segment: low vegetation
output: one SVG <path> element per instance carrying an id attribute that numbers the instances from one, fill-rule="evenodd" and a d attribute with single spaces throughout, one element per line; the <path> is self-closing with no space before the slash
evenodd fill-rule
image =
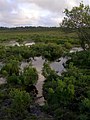
<path id="1" fill-rule="evenodd" d="M 90 52 L 90 51 L 85 51 L 84 53 L 82 52 L 77 53 L 73 55 L 72 55 L 71 59 L 68 63 L 68 65 L 67 72 L 63 73 L 62 76 L 59 76 L 48 67 L 45 65 L 43 69 L 44 69 L 45 73 L 48 73 L 48 75 L 44 74 L 46 78 L 44 86 L 44 96 L 47 102 L 45 106 L 44 105 L 44 110 L 54 116 L 55 120 L 61 120 L 59 119 L 68 120 L 72 119 L 75 120 L 89 120 L 90 114 L 90 94 L 89 96 L 90 90 L 90 68 L 88 65 L 90 57 Z M 86 62 L 86 58 L 87 60 L 87 65 Z M 87 58 L 88 53 L 89 55 Z M 83 59 L 80 59 L 81 58 Z"/>
<path id="2" fill-rule="evenodd" d="M 0 79 L 4 77 L 6 81 L 5 84 L 0 84 L 0 120 L 48 120 L 46 119 L 52 120 L 52 119 L 59 120 L 90 120 L 90 33 L 89 35 L 90 29 L 90 10 L 89 6 L 86 6 L 82 3 L 80 3 L 79 7 L 73 7 L 71 11 L 66 9 L 65 12 L 66 16 L 62 22 L 61 27 L 49 27 L 51 28 L 43 27 L 28 27 L 6 28 L 0 27 L 0 65 Z M 35 102 L 38 92 L 35 86 L 39 77 L 38 78 L 38 73 L 36 69 L 30 64 L 22 70 L 20 66 L 21 66 L 22 61 L 31 62 L 31 58 L 32 59 L 41 55 L 44 60 L 45 58 L 45 64 L 44 62 L 42 73 L 45 78 L 45 82 L 43 86 L 43 95 L 46 101 L 42 107 L 38 106 Z M 66 67 L 66 72 L 63 72 L 60 77 L 55 71 L 50 68 L 49 62 L 54 61 L 61 57 L 66 56 L 70 58 L 63 67 Z M 78 47 L 78 46 L 83 48 L 83 51 L 72 53 L 68 53 L 72 47 Z M 10 41 L 15 41 L 23 45 L 18 46 L 18 45 L 13 46 L 7 45 Z M 34 41 L 36 43 L 31 46 L 25 46 L 25 43 Z"/>

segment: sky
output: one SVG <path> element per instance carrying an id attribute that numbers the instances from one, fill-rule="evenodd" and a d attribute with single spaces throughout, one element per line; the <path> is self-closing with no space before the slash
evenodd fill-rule
<path id="1" fill-rule="evenodd" d="M 64 16 L 64 14 L 63 12 L 65 8 L 71 9 L 74 6 L 78 6 L 81 1 L 82 0 L 0 0 L 0 26 L 8 27 L 12 27 L 27 26 L 52 26 L 50 27 L 55 26 L 53 27 L 58 26 L 59 26 L 59 24 L 62 20 Z M 86 5 L 90 5 L 90 0 L 83 0 L 83 3 Z"/>

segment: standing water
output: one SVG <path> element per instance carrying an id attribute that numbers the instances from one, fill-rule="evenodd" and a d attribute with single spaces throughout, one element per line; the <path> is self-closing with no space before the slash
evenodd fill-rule
<path id="1" fill-rule="evenodd" d="M 20 47 L 21 46 L 28 46 L 29 47 L 35 44 L 35 42 L 27 42 L 20 44 L 21 43 L 14 41 L 16 40 L 14 40 L 4 43 L 3 44 L 3 45 L 8 46 L 14 46 L 12 47 L 16 46 Z"/>
<path id="2" fill-rule="evenodd" d="M 36 58 L 32 59 L 32 64 L 36 69 L 38 72 L 39 78 L 36 84 L 36 89 L 37 87 L 38 93 L 36 103 L 38 103 L 40 105 L 44 105 L 45 101 L 45 100 L 43 96 L 43 86 L 45 79 L 45 78 L 42 74 L 42 68 L 45 61 L 46 60 L 41 58 L 43 57 L 34 57 Z M 58 59 L 58 61 L 53 62 L 50 64 L 51 68 L 55 70 L 57 72 L 58 70 L 58 73 L 56 74 L 60 75 L 62 75 L 60 74 L 64 71 L 66 71 L 63 65 L 64 64 L 65 64 L 68 59 L 67 57 L 62 58 L 64 57 L 62 57 Z"/>
<path id="3" fill-rule="evenodd" d="M 45 60 L 41 58 L 43 57 L 35 57 L 33 58 L 35 59 L 31 58 L 33 68 L 34 67 L 35 67 L 38 73 L 38 77 L 39 77 L 37 82 L 35 86 L 38 91 L 38 93 L 36 103 L 38 103 L 40 105 L 44 105 L 45 99 L 44 101 L 43 92 L 43 86 L 45 79 L 43 75 L 42 74 L 42 68 L 45 61 Z M 21 61 L 20 70 L 21 71 L 23 71 L 25 67 L 28 67 L 30 63 L 25 61 L 23 61 L 22 63 Z"/>
<path id="4" fill-rule="evenodd" d="M 38 73 L 39 77 L 37 83 L 36 82 L 36 87 L 38 91 L 38 93 L 36 103 L 38 103 L 40 105 L 44 105 L 45 101 L 43 95 L 43 86 L 45 79 L 43 75 L 42 76 L 42 71 L 43 65 L 45 61 L 46 60 L 41 58 L 43 57 L 33 57 L 35 58 L 30 60 L 32 60 L 32 64 L 36 69 Z M 62 57 L 57 60 L 53 62 L 51 62 L 50 67 L 56 71 L 58 75 L 61 75 L 62 72 L 66 71 L 66 68 L 65 70 L 64 65 L 68 59 L 68 57 Z M 20 67 L 23 72 L 23 69 L 27 66 L 29 66 L 29 63 L 27 62 L 23 62 L 25 61 L 22 62 Z M 70 50 L 70 53 L 78 51 L 82 51 L 84 49 L 80 48 L 75 48 L 77 47 L 73 48 Z M 0 80 L 0 84 L 4 84 L 6 81 L 7 80 L 1 77 Z M 27 42 L 26 46 L 31 45 L 31 42 L 29 45 Z M 1 68 L 2 67 L 2 63 L 0 63 Z"/>
<path id="5" fill-rule="evenodd" d="M 53 61 L 50 65 L 51 68 L 55 70 L 58 75 L 61 75 L 62 72 L 66 71 L 66 70 L 63 65 L 65 64 L 68 59 L 67 57 L 62 57 L 60 58 L 54 62 Z"/>
<path id="6" fill-rule="evenodd" d="M 45 61 L 45 60 L 41 58 L 43 57 L 35 57 L 33 61 L 32 59 L 32 64 L 36 69 L 38 73 L 39 78 L 38 79 L 37 84 L 36 82 L 36 87 L 38 91 L 38 93 L 36 103 L 37 103 L 42 106 L 43 104 L 44 106 L 45 99 L 44 101 L 43 92 L 43 86 L 45 79 L 43 75 L 42 74 L 42 68 Z"/>
<path id="7" fill-rule="evenodd" d="M 42 57 L 36 57 L 34 58 L 36 59 L 32 60 L 32 64 L 35 68 L 36 66 L 36 68 L 38 72 L 39 78 L 37 82 L 36 87 L 38 91 L 38 96 L 37 94 L 38 100 L 37 98 L 36 103 L 38 103 L 40 105 L 44 105 L 45 101 L 43 95 L 43 86 L 45 79 L 43 75 L 42 74 L 42 68 L 45 61 L 45 60 L 42 59 Z M 61 73 L 67 70 L 65 68 L 64 66 L 66 62 L 69 58 L 66 56 L 67 57 L 62 57 L 55 61 L 50 64 L 50 67 L 57 72 L 58 76 L 59 75 L 63 74 Z M 70 51 L 71 54 L 71 52 L 82 51 L 83 49 L 79 47 L 80 48 L 75 48 L 74 50 L 73 47 Z"/>

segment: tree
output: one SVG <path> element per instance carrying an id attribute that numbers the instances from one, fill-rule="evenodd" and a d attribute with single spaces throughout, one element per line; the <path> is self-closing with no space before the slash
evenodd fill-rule
<path id="1" fill-rule="evenodd" d="M 80 42 L 81 45 L 84 50 L 86 49 L 86 45 L 85 47 L 86 43 L 90 49 L 90 36 L 89 32 L 90 28 L 90 9 L 89 5 L 85 6 L 83 3 L 79 3 L 81 4 L 77 7 L 73 7 L 71 10 L 65 9 L 64 14 L 65 12 L 66 18 L 65 16 L 61 24 L 61 27 L 77 29 L 77 32 Z"/>

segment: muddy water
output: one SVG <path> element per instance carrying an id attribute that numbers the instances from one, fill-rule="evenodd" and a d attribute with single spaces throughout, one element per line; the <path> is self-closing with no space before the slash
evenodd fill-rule
<path id="1" fill-rule="evenodd" d="M 58 75 L 61 75 L 62 72 L 66 71 L 66 70 L 63 65 L 65 64 L 68 59 L 67 57 L 62 57 L 60 58 L 56 61 L 51 63 L 50 66 L 53 70 L 55 70 Z"/>
<path id="2" fill-rule="evenodd" d="M 23 45 L 28 46 L 29 46 L 29 47 L 35 44 L 35 42 L 25 42 L 21 44 L 20 43 L 15 41 L 15 40 L 12 41 L 3 43 L 2 45 L 9 46 L 25 46 Z"/>
<path id="3" fill-rule="evenodd" d="M 33 61 L 32 59 L 32 64 L 36 69 L 38 72 L 39 78 L 36 84 L 36 89 L 37 87 L 38 93 L 36 103 L 37 103 L 42 106 L 43 104 L 44 106 L 45 100 L 43 96 L 43 86 L 45 79 L 43 75 L 42 74 L 42 68 L 45 61 L 45 60 L 41 58 L 43 57 L 35 57 Z M 50 64 L 51 68 L 57 72 L 58 70 L 58 73 L 56 74 L 61 75 L 62 72 L 65 71 L 66 71 L 63 65 L 64 64 L 66 63 L 67 59 L 67 57 L 63 57 L 65 58 L 61 57 L 59 60 L 58 58 L 58 61 L 53 62 Z"/>
<path id="4" fill-rule="evenodd" d="M 43 86 L 45 79 L 43 75 L 42 74 L 42 68 L 45 61 L 46 60 L 41 58 L 43 57 L 34 57 L 34 59 L 32 59 L 31 58 L 32 64 L 36 69 L 38 73 L 39 77 L 39 78 L 36 84 L 36 87 L 38 91 L 37 99 L 38 98 L 36 101 L 36 103 L 38 103 L 40 105 L 44 105 L 45 99 L 44 101 L 43 92 Z M 55 61 L 50 63 L 50 67 L 56 71 L 58 75 L 61 75 L 62 72 L 66 71 L 66 70 L 63 65 L 65 64 L 68 59 L 67 57 L 63 57 L 59 58 L 59 59 Z M 30 63 L 28 62 L 23 61 L 21 64 L 20 69 L 21 67 L 21 71 L 23 71 L 23 70 L 27 65 L 28 67 Z M 72 48 L 70 51 L 70 53 L 78 51 L 82 51 L 82 49 L 80 48 Z M 4 84 L 6 81 L 6 79 L 1 77 L 0 80 L 0 84 Z M 1 68 L 2 67 L 2 63 L 0 63 Z M 26 46 L 28 45 L 27 43 Z M 31 44 L 33 44 L 32 42 Z"/>
<path id="5" fill-rule="evenodd" d="M 43 96 L 43 85 L 45 80 L 44 76 L 40 73 L 39 74 L 39 78 L 37 82 L 36 87 L 38 91 L 38 93 L 36 103 L 37 103 L 42 106 L 43 104 L 44 106 L 45 100 Z"/>
<path id="6" fill-rule="evenodd" d="M 36 87 L 38 91 L 38 96 L 37 94 L 38 100 L 37 98 L 36 103 L 38 103 L 40 105 L 44 105 L 45 101 L 43 95 L 43 86 L 45 79 L 43 75 L 42 74 L 42 68 L 45 61 L 45 60 L 42 59 L 42 57 L 36 57 L 34 58 L 36 59 L 32 60 L 32 64 L 35 68 L 36 66 L 36 68 L 38 72 L 39 78 L 37 82 Z M 70 59 L 70 57 L 69 59 L 66 55 L 66 57 L 62 57 L 55 61 L 50 64 L 50 67 L 57 72 L 58 75 L 61 75 L 62 72 L 66 71 L 65 67 L 64 66 L 67 60 Z M 83 49 L 79 47 L 80 48 L 74 47 L 76 48 L 72 48 L 70 51 L 70 53 L 80 51 L 84 50 Z"/>
<path id="7" fill-rule="evenodd" d="M 41 58 L 43 57 L 33 57 L 35 58 L 30 60 L 32 61 L 32 66 L 35 67 L 38 73 L 38 75 L 39 77 L 37 82 L 36 85 L 35 85 L 38 91 L 37 99 L 36 100 L 36 104 L 37 102 L 40 106 L 44 105 L 45 101 L 44 97 L 43 96 L 43 86 L 45 79 L 46 78 L 42 75 L 42 71 L 43 65 L 45 61 L 46 60 Z M 63 65 L 64 64 L 65 64 L 68 59 L 67 57 L 62 57 L 57 60 L 58 61 L 51 62 L 50 67 L 57 72 L 58 75 L 61 75 L 62 72 L 66 71 L 66 70 Z M 28 67 L 30 63 L 28 62 L 22 61 L 24 62 L 22 62 L 20 67 L 22 71 L 23 71 L 23 70 L 27 65 Z"/>
<path id="8" fill-rule="evenodd" d="M 32 59 L 32 64 L 36 69 L 38 73 L 38 75 L 39 77 L 37 82 L 36 85 L 35 85 L 38 91 L 38 93 L 36 103 L 38 103 L 40 105 L 44 105 L 45 99 L 44 101 L 43 92 L 43 86 L 45 79 L 43 75 L 42 74 L 42 68 L 45 61 L 46 60 L 42 59 L 42 57 L 35 57 L 33 61 Z"/>
<path id="9" fill-rule="evenodd" d="M 45 60 L 41 58 L 43 57 L 34 57 L 34 59 L 31 58 L 33 68 L 34 67 L 35 67 L 38 73 L 38 77 L 39 77 L 37 82 L 36 85 L 35 85 L 38 91 L 38 93 L 36 103 L 38 103 L 40 105 L 44 105 L 44 100 L 45 102 L 43 95 L 43 86 L 45 79 L 43 75 L 42 74 L 42 68 L 45 61 Z M 29 66 L 30 63 L 28 62 L 23 61 L 20 66 L 21 71 L 23 71 L 24 68 L 28 66 Z"/>

